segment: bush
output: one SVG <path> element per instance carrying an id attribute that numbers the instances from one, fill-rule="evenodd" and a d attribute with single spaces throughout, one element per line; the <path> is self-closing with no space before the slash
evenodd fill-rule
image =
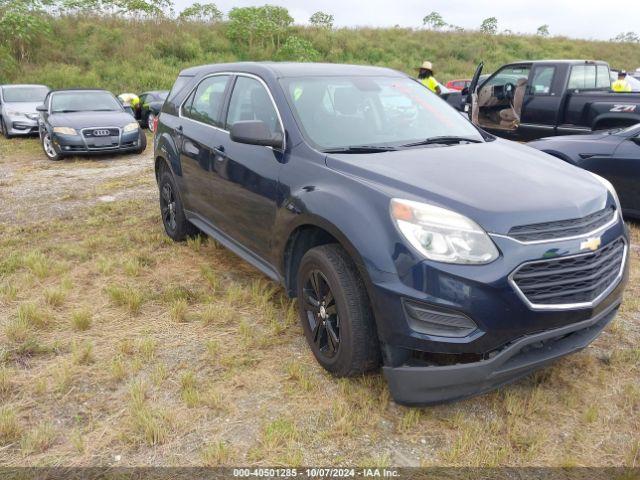
<path id="1" fill-rule="evenodd" d="M 277 54 L 277 58 L 281 60 L 304 62 L 312 62 L 317 61 L 320 57 L 319 52 L 315 49 L 310 41 L 294 36 L 289 36 Z"/>

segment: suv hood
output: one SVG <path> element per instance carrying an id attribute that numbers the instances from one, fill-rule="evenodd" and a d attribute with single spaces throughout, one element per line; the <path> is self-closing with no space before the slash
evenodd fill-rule
<path id="1" fill-rule="evenodd" d="M 116 112 L 82 112 L 60 113 L 51 114 L 48 118 L 48 122 L 53 126 L 61 126 L 70 127 L 78 129 L 90 127 L 122 127 L 136 121 L 130 114 L 123 111 Z"/>
<path id="2" fill-rule="evenodd" d="M 370 154 L 332 154 L 325 159 L 328 167 L 363 180 L 392 197 L 413 199 L 442 206 L 467 216 L 492 233 L 505 234 L 514 226 L 582 217 L 604 208 L 608 200 L 608 191 L 592 174 L 527 146 L 499 139 L 487 143 L 411 149 Z"/>

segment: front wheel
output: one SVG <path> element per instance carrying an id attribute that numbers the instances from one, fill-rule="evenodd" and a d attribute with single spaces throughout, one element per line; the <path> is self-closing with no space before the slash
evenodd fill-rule
<path id="1" fill-rule="evenodd" d="M 308 343 L 316 359 L 327 370 L 337 377 L 353 376 L 378 368 L 380 361 L 380 350 L 372 311 L 363 281 L 353 261 L 342 247 L 336 244 L 330 244 L 310 249 L 301 260 L 297 278 L 297 291 L 300 320 Z"/>
<path id="2" fill-rule="evenodd" d="M 139 143 L 138 147 L 135 152 L 135 153 L 140 154 L 144 152 L 147 146 L 147 140 L 146 135 L 142 129 L 139 129 Z"/>
<path id="3" fill-rule="evenodd" d="M 8 129 L 3 119 L 1 117 L 0 120 L 0 133 L 7 139 L 11 139 L 12 137 L 13 136 L 8 133 Z"/>
<path id="4" fill-rule="evenodd" d="M 42 136 L 42 144 L 43 150 L 45 154 L 49 160 L 56 161 L 61 160 L 62 154 L 56 149 L 50 134 L 49 132 L 45 132 Z"/>

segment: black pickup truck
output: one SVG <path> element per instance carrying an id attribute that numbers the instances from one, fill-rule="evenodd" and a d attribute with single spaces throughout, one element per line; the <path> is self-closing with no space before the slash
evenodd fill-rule
<path id="1" fill-rule="evenodd" d="M 601 61 L 569 60 L 542 60 L 518 62 L 504 65 L 482 82 L 478 81 L 483 65 L 479 65 L 468 91 L 448 95 L 447 102 L 460 110 L 468 112 L 472 121 L 484 129 L 500 136 L 525 140 L 556 135 L 583 133 L 596 130 L 627 126 L 640 123 L 640 93 L 618 93 L 612 92 L 609 65 Z"/>

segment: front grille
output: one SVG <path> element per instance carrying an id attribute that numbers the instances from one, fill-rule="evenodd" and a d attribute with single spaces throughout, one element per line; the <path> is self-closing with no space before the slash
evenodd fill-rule
<path id="1" fill-rule="evenodd" d="M 86 138 L 103 138 L 111 136 L 112 137 L 119 137 L 119 128 L 101 128 L 97 127 L 83 130 L 83 136 Z M 108 135 L 100 135 L 95 133 L 105 133 L 108 132 Z"/>
<path id="2" fill-rule="evenodd" d="M 580 218 L 534 224 L 512 227 L 508 234 L 510 237 L 523 242 L 555 239 L 583 235 L 593 231 L 607 224 L 612 219 L 616 209 L 612 206 Z"/>
<path id="3" fill-rule="evenodd" d="M 625 241 L 620 238 L 595 252 L 573 256 L 552 258 L 548 260 L 525 263 L 517 269 L 511 277 L 513 282 L 530 303 L 536 305 L 552 305 L 590 303 L 596 300 L 619 280 L 625 255 Z"/>

